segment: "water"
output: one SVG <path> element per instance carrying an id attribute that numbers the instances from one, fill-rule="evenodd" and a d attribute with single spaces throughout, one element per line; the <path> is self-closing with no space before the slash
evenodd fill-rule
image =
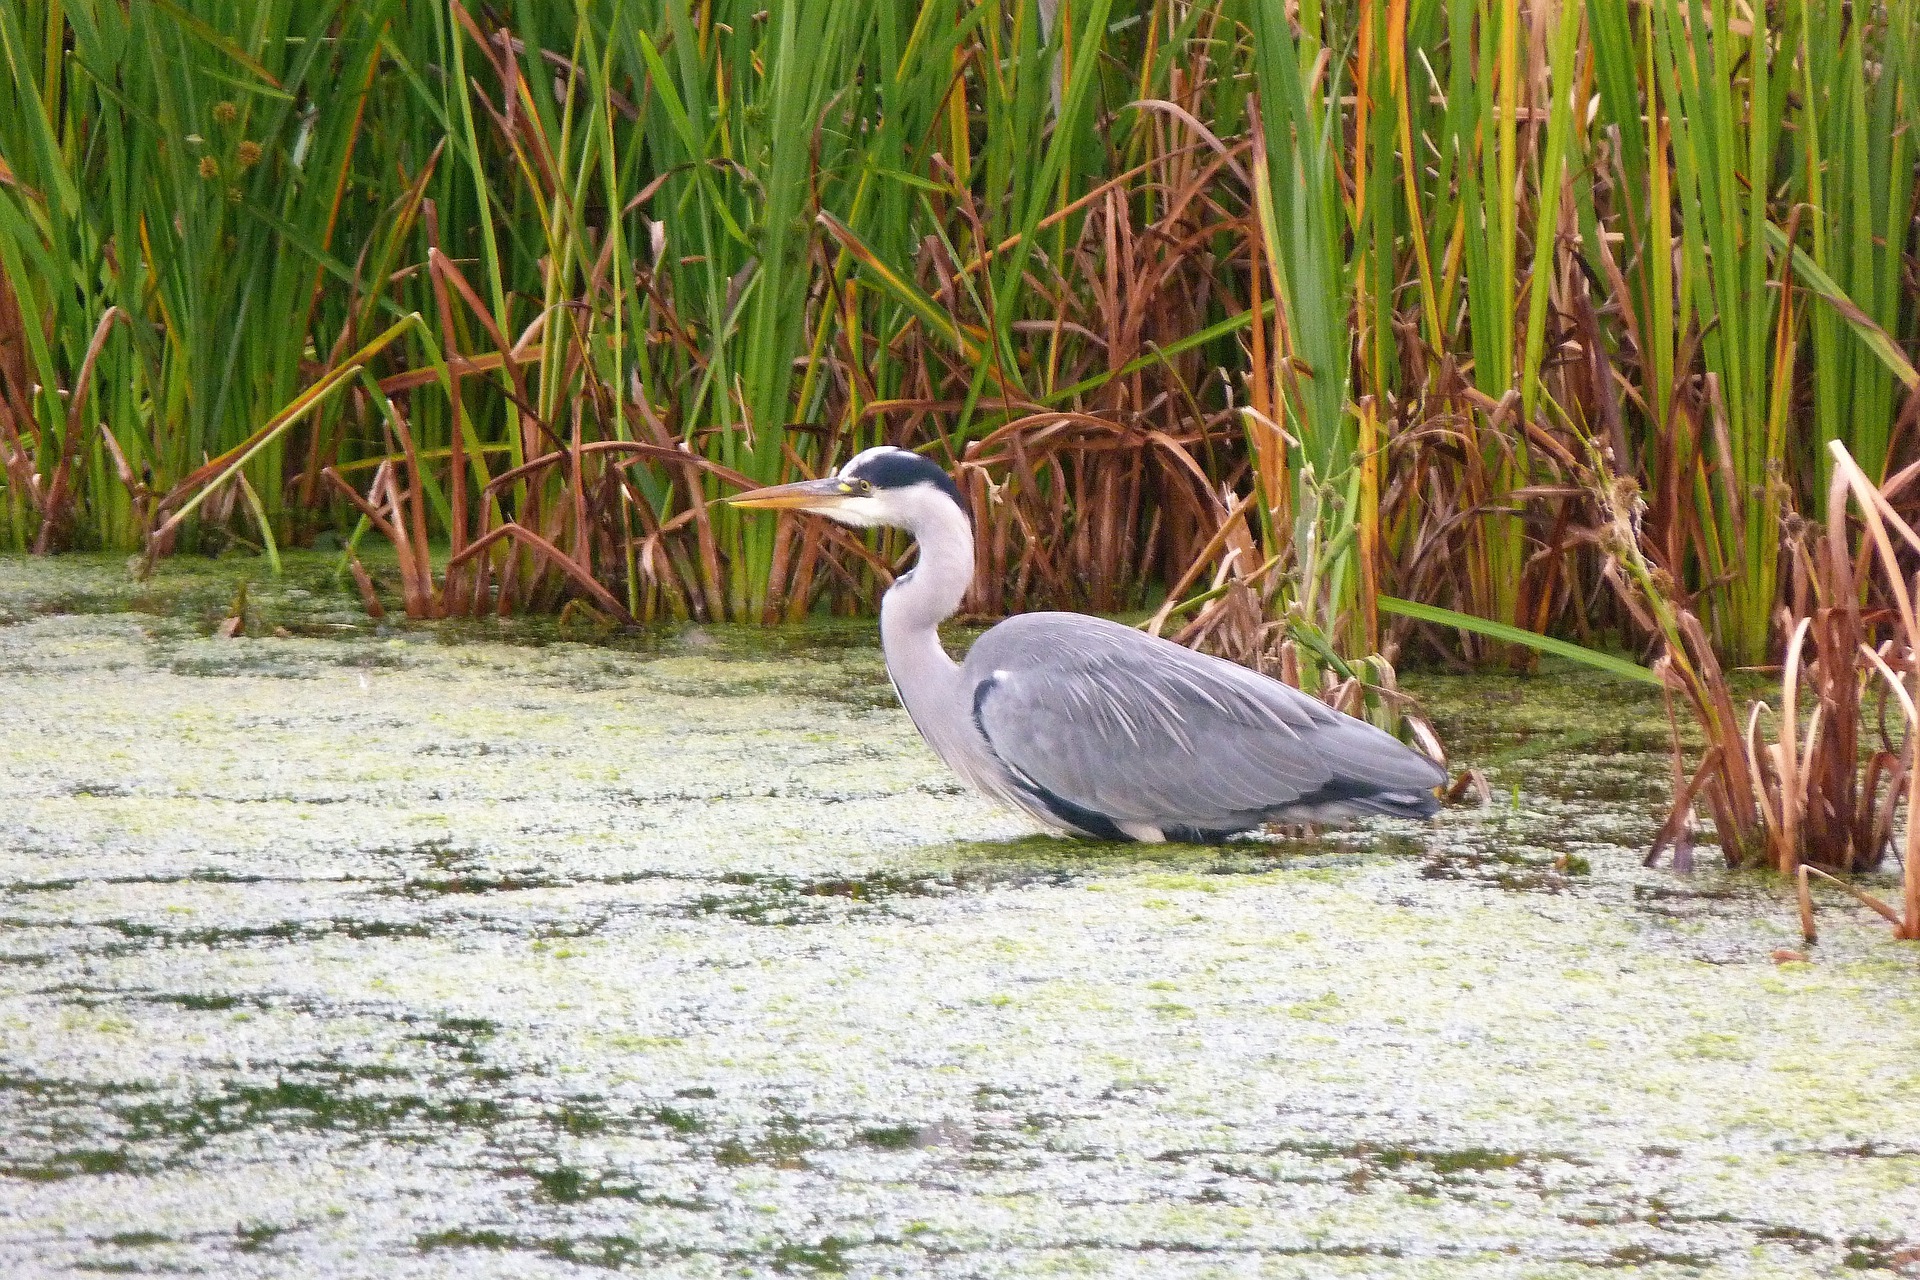
<path id="1" fill-rule="evenodd" d="M 1666 790 L 1659 703 L 1601 678 L 1416 681 L 1461 756 L 1489 767 L 1497 804 L 1300 840 L 1152 850 L 1053 841 L 952 783 L 894 705 L 868 628 L 760 635 L 715 628 L 571 640 L 547 624 L 374 627 L 314 560 L 273 586 L 254 563 L 168 566 L 143 586 L 106 561 L 0 562 L 0 1272 L 13 1276 L 154 1272 L 255 1276 L 853 1275 L 858 1276 L 1787 1276 L 1920 1273 L 1920 950 L 1841 897 L 1820 895 L 1821 940 L 1804 963 L 1790 896 L 1765 879 L 1640 868 Z M 254 575 L 246 638 L 214 637 L 240 576 Z"/>

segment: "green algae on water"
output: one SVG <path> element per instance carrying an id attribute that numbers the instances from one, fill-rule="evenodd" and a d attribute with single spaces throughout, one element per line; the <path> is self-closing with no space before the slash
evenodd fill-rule
<path id="1" fill-rule="evenodd" d="M 144 585 L 104 560 L 0 563 L 0 1267 L 14 1275 L 176 1270 L 253 1275 L 747 1275 L 1798 1276 L 1910 1272 L 1920 1218 L 1920 957 L 1843 899 L 1822 897 L 1823 938 L 1808 963 L 1774 964 L 1773 950 L 1800 945 L 1789 899 L 1764 877 L 1646 871 L 1638 862 L 1665 796 L 1661 709 L 1635 690 L 1572 672 L 1525 680 L 1414 679 L 1460 759 L 1489 769 L 1497 802 L 1437 819 L 1206 848 L 1081 845 L 1044 837 L 951 781 L 892 702 L 870 628 L 775 633 L 692 627 L 583 640 L 546 623 L 371 624 L 332 582 L 330 560 L 293 554 L 277 582 L 252 561 L 168 562 Z M 213 634 L 242 576 L 250 582 L 244 636 Z"/>

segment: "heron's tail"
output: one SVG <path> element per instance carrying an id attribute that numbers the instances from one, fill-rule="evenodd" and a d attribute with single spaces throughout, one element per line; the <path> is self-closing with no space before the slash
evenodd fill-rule
<path id="1" fill-rule="evenodd" d="M 1412 792 L 1384 792 L 1356 799 L 1354 804 L 1368 812 L 1382 816 L 1410 819 L 1427 819 L 1435 815 L 1441 806 L 1438 797 L 1431 791 Z"/>

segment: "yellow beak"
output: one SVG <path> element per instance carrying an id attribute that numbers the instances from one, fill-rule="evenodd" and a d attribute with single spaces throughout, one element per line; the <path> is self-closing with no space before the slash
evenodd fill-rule
<path id="1" fill-rule="evenodd" d="M 726 499 L 731 506 L 759 509 L 819 509 L 835 505 L 854 494 L 851 487 L 834 476 L 821 479 L 805 481 L 751 490 Z"/>

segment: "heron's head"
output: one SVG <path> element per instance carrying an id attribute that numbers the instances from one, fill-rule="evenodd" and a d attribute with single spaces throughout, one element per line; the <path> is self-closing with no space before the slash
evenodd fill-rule
<path id="1" fill-rule="evenodd" d="M 760 509 L 795 509 L 823 515 L 844 524 L 860 527 L 883 525 L 912 530 L 922 527 L 933 512 L 956 507 L 964 518 L 967 508 L 955 483 L 936 463 L 909 451 L 881 445 L 862 452 L 845 464 L 837 474 L 819 479 L 747 491 L 728 500 L 732 505 Z"/>

